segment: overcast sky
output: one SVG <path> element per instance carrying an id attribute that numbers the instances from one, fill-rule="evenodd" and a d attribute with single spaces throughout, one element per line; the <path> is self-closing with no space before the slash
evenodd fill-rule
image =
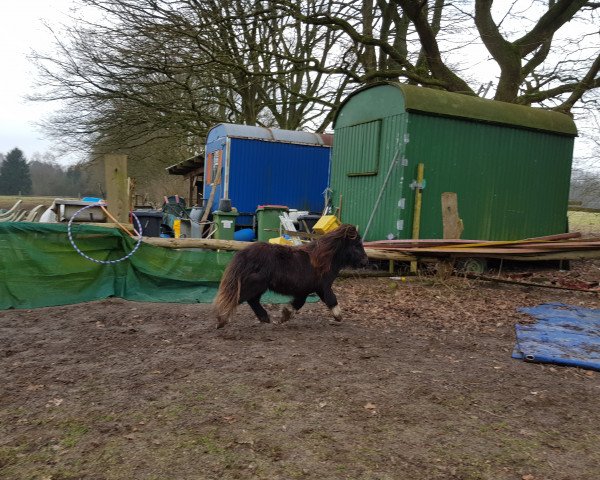
<path id="1" fill-rule="evenodd" d="M 51 112 L 53 106 L 49 104 L 31 103 L 22 98 L 31 91 L 34 74 L 33 68 L 27 58 L 32 49 L 43 50 L 50 42 L 50 36 L 42 24 L 41 18 L 53 23 L 61 19 L 71 4 L 71 0 L 2 0 L 0 11 L 0 62 L 2 74 L 0 76 L 0 152 L 5 154 L 16 147 L 20 148 L 28 159 L 35 152 L 43 153 L 51 149 L 51 143 L 43 139 L 42 134 L 32 123 Z"/>

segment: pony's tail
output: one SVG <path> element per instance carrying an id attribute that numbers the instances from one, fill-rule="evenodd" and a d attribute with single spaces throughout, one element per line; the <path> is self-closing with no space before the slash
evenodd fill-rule
<path id="1" fill-rule="evenodd" d="M 241 281 L 237 267 L 237 263 L 234 258 L 227 267 L 222 278 L 217 295 L 213 303 L 215 313 L 217 317 L 217 328 L 221 328 L 225 326 L 239 303 L 241 286 Z"/>

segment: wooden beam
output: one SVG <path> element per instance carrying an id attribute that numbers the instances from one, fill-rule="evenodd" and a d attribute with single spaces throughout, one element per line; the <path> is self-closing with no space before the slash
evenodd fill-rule
<path id="1" fill-rule="evenodd" d="M 129 220 L 129 200 L 127 174 L 127 156 L 118 154 L 109 154 L 104 156 L 107 210 L 120 222 L 126 224 Z"/>
<path id="2" fill-rule="evenodd" d="M 165 248 L 177 249 L 182 248 L 201 248 L 219 250 L 225 250 L 236 251 L 241 250 L 251 244 L 250 242 L 243 242 L 231 240 L 201 239 L 203 238 L 170 238 L 144 237 L 143 241 L 148 244 Z"/>
<path id="3" fill-rule="evenodd" d="M 144 237 L 144 243 L 160 247 L 173 249 L 186 248 L 199 248 L 219 250 L 238 251 L 243 249 L 252 244 L 251 242 L 243 242 L 231 240 L 200 239 L 198 238 L 168 238 Z M 366 248 L 365 251 L 369 258 L 375 260 L 385 260 L 414 261 L 417 257 L 400 252 L 375 250 Z"/>

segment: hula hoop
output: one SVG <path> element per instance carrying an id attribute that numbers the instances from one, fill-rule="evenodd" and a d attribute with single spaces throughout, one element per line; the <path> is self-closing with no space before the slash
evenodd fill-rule
<path id="1" fill-rule="evenodd" d="M 119 259 L 113 260 L 101 260 L 95 259 L 83 253 L 75 243 L 72 237 L 71 226 L 76 216 L 83 211 L 91 207 L 95 207 L 100 205 L 104 205 L 102 202 L 97 204 L 87 205 L 77 211 L 71 218 L 68 223 L 67 230 L 69 240 L 74 249 L 83 257 L 93 262 L 101 264 L 114 264 L 125 260 L 132 256 L 137 250 L 141 244 L 142 240 L 142 227 L 140 222 L 136 215 L 132 212 L 131 213 L 137 224 L 139 233 L 139 237 L 136 244 L 130 253 Z"/>

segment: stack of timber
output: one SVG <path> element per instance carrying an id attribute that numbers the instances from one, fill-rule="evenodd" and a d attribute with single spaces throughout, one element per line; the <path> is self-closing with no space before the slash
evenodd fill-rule
<path id="1" fill-rule="evenodd" d="M 581 233 L 568 233 L 513 241 L 489 241 L 448 239 L 438 240 L 390 240 L 365 242 L 365 247 L 372 251 L 386 252 L 390 254 L 396 253 L 404 255 L 411 255 L 420 259 L 427 257 L 431 258 L 458 257 L 480 257 L 527 261 L 538 260 L 571 260 L 600 258 L 600 238 L 581 238 Z"/>

